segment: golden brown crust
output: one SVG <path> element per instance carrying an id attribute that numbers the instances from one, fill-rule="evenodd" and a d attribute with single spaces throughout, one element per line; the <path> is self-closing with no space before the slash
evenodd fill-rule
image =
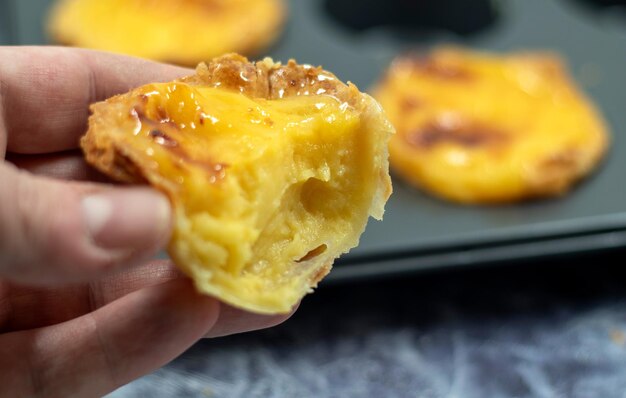
<path id="1" fill-rule="evenodd" d="M 87 162 L 116 181 L 120 182 L 136 184 L 148 184 L 142 173 L 141 168 L 125 155 L 123 149 L 119 148 L 110 141 L 92 134 L 84 136 L 81 140 L 81 145 Z"/>
<path id="2" fill-rule="evenodd" d="M 335 260 L 332 260 L 323 265 L 319 267 L 316 273 L 312 275 L 310 282 L 309 281 L 310 286 L 314 287 L 318 285 L 318 283 L 322 281 L 330 272 L 332 268 L 334 261 Z"/>

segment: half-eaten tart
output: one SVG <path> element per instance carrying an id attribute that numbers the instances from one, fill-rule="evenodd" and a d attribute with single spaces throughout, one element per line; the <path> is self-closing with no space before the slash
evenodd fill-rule
<path id="1" fill-rule="evenodd" d="M 299 65 L 292 61 L 285 65 L 267 59 L 253 64 L 239 55 L 227 55 L 198 66 L 196 74 L 170 83 L 150 84 L 93 105 L 87 135 L 80 141 L 88 162 L 116 180 L 131 183 L 147 183 L 168 195 L 175 211 L 174 233 L 169 246 L 169 253 L 176 264 L 193 279 L 198 290 L 241 308 L 261 313 L 286 313 L 327 274 L 336 258 L 356 246 L 370 216 L 380 220 L 392 188 L 388 170 L 388 142 L 394 130 L 377 102 L 351 84 L 343 84 L 332 74 L 318 67 Z"/>

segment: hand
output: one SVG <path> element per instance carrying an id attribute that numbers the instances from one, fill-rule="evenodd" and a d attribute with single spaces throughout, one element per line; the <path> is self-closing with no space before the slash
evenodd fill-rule
<path id="1" fill-rule="evenodd" d="M 94 182 L 104 180 L 85 165 L 77 148 L 78 139 L 86 130 L 89 104 L 149 82 L 166 81 L 188 74 L 189 70 L 126 57 L 84 50 L 46 47 L 0 47 L 0 159 L 7 158 L 11 163 L 0 160 L 0 384 L 0 396 L 96 396 L 105 394 L 169 362 L 203 336 L 219 336 L 275 325 L 288 317 L 267 317 L 245 313 L 195 293 L 192 285 L 167 262 L 154 261 L 138 266 L 154 256 L 167 243 L 171 230 L 171 211 L 166 197 L 148 188 L 126 188 Z"/>

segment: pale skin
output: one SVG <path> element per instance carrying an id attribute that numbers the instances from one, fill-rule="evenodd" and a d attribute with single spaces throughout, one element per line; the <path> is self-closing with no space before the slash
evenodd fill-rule
<path id="1" fill-rule="evenodd" d="M 215 337 L 273 326 L 285 320 L 288 316 L 261 316 L 234 309 L 210 297 L 198 295 L 189 281 L 180 275 L 169 262 L 149 260 L 167 244 L 171 231 L 171 210 L 165 197 L 151 189 L 111 185 L 86 166 L 77 148 L 80 136 L 86 131 L 89 104 L 149 82 L 168 81 L 193 72 L 186 69 L 120 56 L 84 50 L 48 47 L 0 47 L 0 387 L 0 396 L 58 397 L 73 396 L 101 396 L 166 364 L 203 337 Z"/>

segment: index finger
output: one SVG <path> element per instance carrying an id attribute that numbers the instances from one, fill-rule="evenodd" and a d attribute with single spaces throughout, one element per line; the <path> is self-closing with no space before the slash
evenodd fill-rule
<path id="1" fill-rule="evenodd" d="M 30 154 L 54 152 L 76 148 L 80 137 L 86 130 L 89 105 L 143 84 L 161 81 L 167 81 L 192 73 L 187 69 L 125 56 L 88 50 L 59 47 L 0 47 L 0 155 L 6 150 L 17 153 Z"/>

